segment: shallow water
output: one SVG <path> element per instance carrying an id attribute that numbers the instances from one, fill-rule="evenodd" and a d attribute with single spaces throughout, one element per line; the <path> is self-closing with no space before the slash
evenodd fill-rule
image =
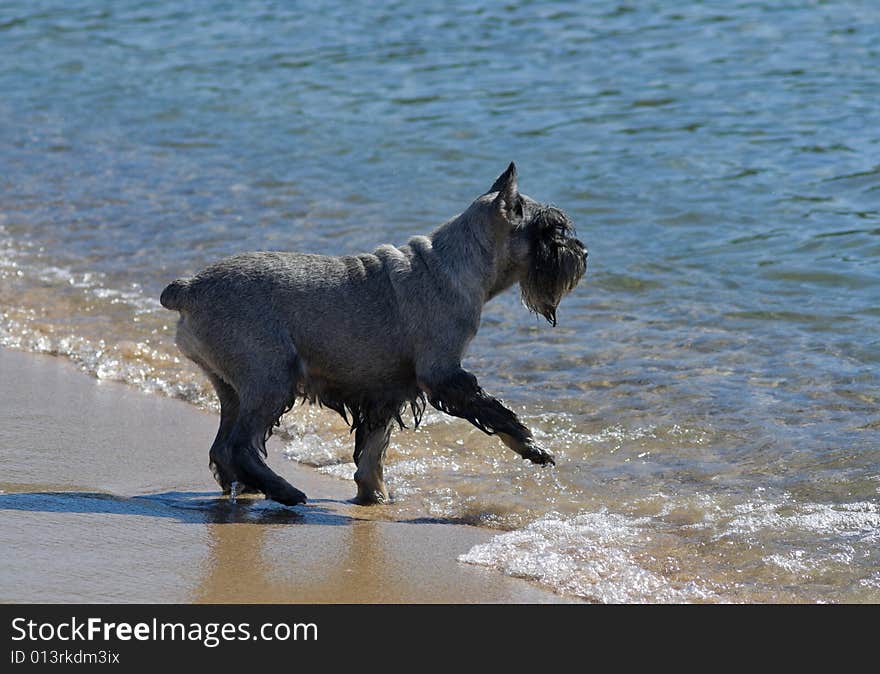
<path id="1" fill-rule="evenodd" d="M 479 3 L 358 8 L 322 1 L 291 9 L 279 4 L 210 2 L 196 11 L 168 2 L 61 3 L 12 1 L 0 10 L 0 345 L 65 355 L 93 374 L 209 406 L 216 404 L 202 377 L 180 358 L 172 340 L 174 317 L 156 302 L 164 284 L 224 255 L 254 248 L 349 253 L 426 232 L 467 205 L 514 158 L 524 193 L 566 208 L 591 251 L 589 276 L 561 306 L 555 330 L 526 314 L 513 290 L 489 304 L 465 365 L 492 391 L 520 411 L 559 460 L 556 470 L 536 469 L 467 425 L 430 413 L 422 429 L 394 434 L 389 482 L 405 508 L 512 530 L 463 558 L 597 601 L 880 601 L 880 412 L 880 135 L 879 8 L 872 2 L 744 3 L 509 3 L 489 10 Z M 281 429 L 288 456 L 350 479 L 350 440 L 340 422 L 321 411 L 295 408 Z"/>

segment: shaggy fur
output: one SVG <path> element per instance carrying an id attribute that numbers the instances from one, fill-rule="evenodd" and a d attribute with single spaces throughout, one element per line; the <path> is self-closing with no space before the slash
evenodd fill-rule
<path id="1" fill-rule="evenodd" d="M 214 386 L 221 404 L 220 427 L 210 452 L 210 466 L 219 484 L 227 493 L 234 483 L 288 505 L 304 502 L 307 497 L 270 470 L 265 462 L 265 443 L 278 419 L 299 399 L 338 411 L 354 432 L 359 502 L 387 501 L 382 467 L 393 423 L 403 427 L 407 408 L 417 426 L 428 401 L 436 409 L 465 419 L 535 463 L 553 463 L 553 457 L 535 443 L 531 433 L 507 407 L 481 389 L 475 377 L 461 368 L 461 359 L 479 324 L 484 303 L 519 281 L 524 304 L 555 326 L 557 305 L 585 274 L 587 253 L 565 213 L 518 193 L 516 167 L 512 165 L 463 213 L 441 226 L 429 237 L 417 236 L 401 247 L 382 245 L 370 254 L 337 257 L 285 252 L 247 253 L 222 260 L 189 279 L 174 281 L 162 292 L 161 305 L 180 313 L 176 341 L 182 352 L 202 368 Z"/>

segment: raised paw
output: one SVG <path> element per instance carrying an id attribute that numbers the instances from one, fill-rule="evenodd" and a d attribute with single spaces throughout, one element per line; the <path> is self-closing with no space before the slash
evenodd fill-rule
<path id="1" fill-rule="evenodd" d="M 536 445 L 530 445 L 524 453 L 522 454 L 523 458 L 527 459 L 533 463 L 540 465 L 556 465 L 554 456 L 542 448 Z"/>

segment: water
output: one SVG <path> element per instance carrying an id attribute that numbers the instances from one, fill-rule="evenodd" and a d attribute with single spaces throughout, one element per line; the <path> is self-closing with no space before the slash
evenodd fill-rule
<path id="1" fill-rule="evenodd" d="M 336 3 L 205 3 L 117 2 L 5 2 L 0 19 L 0 345 L 70 357 L 89 373 L 215 407 L 204 379 L 180 358 L 172 340 L 174 316 L 156 302 L 164 284 L 228 253 L 267 248 L 346 254 L 429 231 L 484 191 L 512 158 L 519 164 L 523 192 L 566 208 L 591 252 L 588 278 L 561 306 L 556 330 L 526 314 L 513 290 L 491 303 L 465 362 L 486 388 L 518 409 L 559 461 L 556 470 L 539 470 L 463 423 L 430 413 L 422 430 L 395 433 L 388 478 L 401 507 L 441 518 L 498 527 L 500 537 L 461 558 L 597 601 L 880 601 L 880 375 L 880 22 L 880 7 L 871 2 L 520 3 L 365 6 Z M 283 421 L 284 450 L 288 456 L 350 480 L 350 440 L 339 421 L 315 409 L 297 408 Z"/>

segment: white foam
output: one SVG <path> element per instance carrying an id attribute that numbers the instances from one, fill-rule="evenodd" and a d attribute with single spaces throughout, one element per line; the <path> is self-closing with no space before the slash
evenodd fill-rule
<path id="1" fill-rule="evenodd" d="M 720 599 L 715 593 L 693 582 L 677 584 L 639 562 L 639 549 L 646 538 L 650 539 L 649 518 L 634 518 L 608 512 L 603 509 L 566 518 L 557 513 L 548 514 L 520 530 L 498 535 L 488 543 L 476 546 L 458 559 L 462 562 L 490 567 L 509 575 L 539 582 L 562 594 L 568 594 L 603 603 L 715 601 Z"/>
<path id="2" fill-rule="evenodd" d="M 339 463 L 325 465 L 318 468 L 320 473 L 344 480 L 352 480 L 357 466 L 352 462 L 343 462 Z"/>
<path id="3" fill-rule="evenodd" d="M 734 515 L 717 537 L 748 537 L 768 529 L 782 532 L 803 531 L 822 536 L 831 536 L 854 539 L 866 543 L 880 541 L 880 506 L 869 502 L 857 502 L 840 504 L 796 503 L 787 494 L 781 501 L 750 501 L 734 507 Z"/>
<path id="4" fill-rule="evenodd" d="M 182 399 L 208 409 L 217 409 L 215 397 L 192 371 L 176 371 L 169 377 L 141 359 L 127 359 L 116 345 L 109 346 L 102 339 L 95 342 L 76 335 L 47 333 L 32 329 L 28 325 L 0 316 L 0 346 L 39 353 L 65 357 L 73 362 L 82 370 L 102 380 L 123 382 L 150 393 L 158 393 L 171 397 Z M 140 342 L 133 345 L 146 355 L 151 351 L 150 345 Z M 122 343 L 124 350 L 131 348 L 130 343 Z M 154 353 L 155 360 L 161 360 L 162 354 Z"/>
<path id="5" fill-rule="evenodd" d="M 287 435 L 289 439 L 281 452 L 288 458 L 303 464 L 320 468 L 334 466 L 351 461 L 351 455 L 353 448 L 353 439 L 350 446 L 339 437 L 331 434 L 321 433 L 315 428 L 298 428 L 292 424 L 283 424 Z"/>
<path id="6" fill-rule="evenodd" d="M 860 584 L 861 586 L 880 590 L 880 571 L 876 571 L 868 577 L 860 580 Z"/>

